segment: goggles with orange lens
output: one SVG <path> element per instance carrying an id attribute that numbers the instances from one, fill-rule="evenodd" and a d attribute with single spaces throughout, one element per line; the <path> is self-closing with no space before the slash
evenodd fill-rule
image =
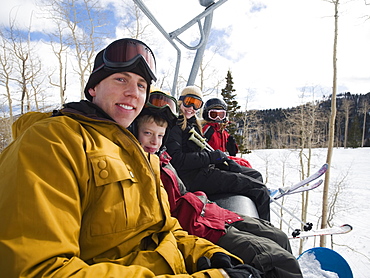
<path id="1" fill-rule="evenodd" d="M 220 110 L 212 109 L 208 111 L 208 116 L 211 120 L 220 121 L 224 120 L 226 117 L 227 112 L 224 110 Z"/>
<path id="2" fill-rule="evenodd" d="M 139 59 L 142 61 L 146 71 L 146 73 L 150 79 L 156 81 L 157 79 L 154 73 L 156 68 L 156 63 L 154 55 L 150 48 L 145 44 L 138 40 L 125 38 L 116 41 L 110 44 L 104 51 L 103 56 L 103 60 L 104 64 L 100 67 L 95 70 L 96 71 L 104 67 L 116 70 L 122 68 L 126 68 L 135 64 Z"/>
<path id="3" fill-rule="evenodd" d="M 193 107 L 194 110 L 198 110 L 203 106 L 203 102 L 201 98 L 196 95 L 190 94 L 188 94 L 184 96 L 180 96 L 179 100 L 181 100 L 183 105 L 188 108 L 191 107 Z"/>
<path id="4" fill-rule="evenodd" d="M 150 93 L 149 98 L 146 104 L 146 108 L 147 107 L 162 109 L 168 107 L 173 115 L 173 116 L 178 117 L 178 109 L 177 102 L 175 98 L 162 92 L 158 91 L 155 91 Z"/>

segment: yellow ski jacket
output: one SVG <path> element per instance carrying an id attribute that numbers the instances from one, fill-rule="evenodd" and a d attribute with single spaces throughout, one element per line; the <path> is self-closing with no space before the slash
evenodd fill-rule
<path id="1" fill-rule="evenodd" d="M 0 155 L 0 276 L 9 278 L 22 277 L 171 277 L 223 277 L 219 270 L 211 269 L 196 273 L 196 262 L 202 256 L 211 257 L 214 252 L 230 253 L 204 239 L 189 235 L 180 226 L 177 220 L 171 217 L 166 193 L 160 180 L 159 162 L 157 157 L 145 153 L 134 136 L 127 130 L 112 121 L 97 117 L 68 109 L 61 111 L 63 115 L 54 117 L 34 112 L 23 115 L 13 126 L 14 140 Z"/>

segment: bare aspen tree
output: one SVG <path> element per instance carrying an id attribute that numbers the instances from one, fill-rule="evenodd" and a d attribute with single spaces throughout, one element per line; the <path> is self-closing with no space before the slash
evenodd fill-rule
<path id="1" fill-rule="evenodd" d="M 364 147 L 365 134 L 366 130 L 366 124 L 367 114 L 369 110 L 369 104 L 367 100 L 365 99 L 362 100 L 360 111 L 364 114 L 363 121 L 362 134 L 361 143 L 361 147 Z"/>
<path id="2" fill-rule="evenodd" d="M 341 126 L 344 116 L 341 110 L 337 112 L 336 123 L 336 142 L 335 146 L 337 147 L 344 146 L 340 143 L 342 142 L 341 137 L 342 139 L 342 131 Z"/>
<path id="3" fill-rule="evenodd" d="M 67 45 L 75 57 L 76 62 L 72 65 L 73 71 L 77 73 L 79 77 L 81 99 L 84 99 L 84 94 L 85 80 L 87 76 L 91 71 L 96 51 L 102 44 L 102 33 L 101 29 L 106 23 L 104 10 L 99 4 L 99 0 L 85 0 L 81 1 L 75 0 L 44 0 L 41 5 L 46 5 L 54 22 L 57 22 L 58 29 L 56 43 L 59 44 L 58 47 L 54 44 L 54 51 L 60 63 L 63 63 L 62 53 L 66 50 L 64 45 Z M 64 94 L 65 81 L 63 81 L 65 77 L 65 71 L 63 71 L 61 64 L 59 64 L 59 78 L 64 78 L 57 83 L 60 88 L 60 93 Z M 59 35 L 66 34 L 64 38 Z M 64 97 L 60 101 L 64 101 Z"/>
<path id="4" fill-rule="evenodd" d="M 309 176 L 311 171 L 311 165 L 313 142 L 313 136 L 315 131 L 316 125 L 316 114 L 317 106 L 313 100 L 312 103 L 308 103 L 301 105 L 292 113 L 288 116 L 287 120 L 291 122 L 292 129 L 291 133 L 295 139 L 296 143 L 294 147 L 299 150 L 299 156 L 301 179 L 302 180 Z M 301 218 L 304 223 L 308 222 L 307 221 L 308 199 L 309 195 L 307 191 L 306 193 L 301 193 Z M 303 249 L 303 243 L 301 240 L 299 249 L 300 253 Z M 301 97 L 303 100 L 305 93 L 303 90 Z M 312 94 L 314 94 L 314 87 L 313 90 Z"/>
<path id="5" fill-rule="evenodd" d="M 78 69 L 74 70 L 79 74 L 80 79 L 81 99 L 85 98 L 84 97 L 85 78 L 91 71 L 91 69 L 95 55 L 96 47 L 96 42 L 98 39 L 95 35 L 95 29 L 100 25 L 96 25 L 93 12 L 94 6 L 98 5 L 98 1 L 83 0 L 83 4 L 81 8 L 76 7 L 78 6 L 78 1 L 72 0 L 67 0 L 70 2 L 72 10 L 71 13 L 72 14 L 71 18 L 68 22 L 68 26 L 71 32 L 71 37 L 75 53 L 77 60 Z M 79 28 L 79 24 L 85 27 L 82 33 Z M 81 13 L 81 9 L 85 9 L 85 13 Z"/>
<path id="6" fill-rule="evenodd" d="M 30 86 L 32 81 L 35 85 L 41 76 L 41 64 L 33 45 L 30 40 L 30 30 L 23 31 L 15 26 L 15 18 L 11 18 L 9 26 L 3 34 L 6 35 L 9 43 L 8 49 L 11 57 L 12 57 L 13 69 L 11 73 L 13 82 L 15 87 L 18 87 L 20 94 L 19 100 L 21 109 L 20 113 L 22 114 L 31 110 L 32 102 L 31 98 L 34 92 Z M 12 96 L 14 98 L 13 93 Z"/>
<path id="7" fill-rule="evenodd" d="M 325 126 L 326 128 L 328 122 L 327 118 L 328 118 L 325 114 L 325 110 L 321 109 L 319 100 L 312 103 L 313 106 L 314 104 L 315 109 L 314 114 L 315 112 L 315 124 L 312 128 L 313 132 L 311 142 L 313 148 L 321 148 L 325 146 L 326 146 L 326 139 L 327 139 L 325 135 Z"/>
<path id="8" fill-rule="evenodd" d="M 209 81 L 211 78 L 218 75 L 218 71 L 216 68 L 212 67 L 212 61 L 214 56 L 216 52 L 214 52 L 211 56 L 207 55 L 204 55 L 199 68 L 199 76 L 198 74 L 200 84 L 200 88 L 205 96 L 213 94 L 220 87 L 222 83 L 222 79 L 215 79 L 215 83 L 211 84 L 212 81 Z"/>
<path id="9" fill-rule="evenodd" d="M 344 138 L 343 147 L 346 148 L 347 148 L 348 135 L 348 131 L 349 121 L 351 109 L 353 106 L 353 100 L 345 98 L 345 99 L 342 100 L 342 108 L 344 115 L 345 120 L 344 131 Z"/>
<path id="10" fill-rule="evenodd" d="M 242 139 L 242 144 L 244 149 L 248 150 L 249 146 L 249 139 L 248 122 L 248 117 L 247 119 L 248 113 L 247 107 L 248 105 L 248 98 L 247 98 L 245 107 L 245 111 L 242 115 L 243 128 Z"/>
<path id="11" fill-rule="evenodd" d="M 11 141 L 11 125 L 13 122 L 13 109 L 12 105 L 13 101 L 12 99 L 10 85 L 13 80 L 11 76 L 12 70 L 13 70 L 9 55 L 8 47 L 8 43 L 0 30 L 1 41 L 0 42 L 0 77 L 0 86 L 5 88 L 4 96 L 6 100 L 4 106 L 2 101 L 1 103 L 2 117 L 0 117 L 0 153 Z"/>
<path id="12" fill-rule="evenodd" d="M 334 5 L 334 31 L 333 54 L 333 81 L 331 103 L 331 112 L 329 126 L 329 137 L 328 142 L 327 157 L 326 162 L 331 165 L 332 156 L 333 152 L 334 138 L 335 127 L 336 109 L 337 80 L 337 52 L 338 30 L 338 20 L 339 0 L 334 0 L 328 1 Z M 330 171 L 330 167 L 325 174 L 323 193 L 322 212 L 322 217 L 321 228 L 326 228 L 328 219 L 328 197 L 329 191 Z M 325 248 L 326 244 L 326 237 L 321 235 L 320 240 L 320 246 Z"/>
<path id="13" fill-rule="evenodd" d="M 8 33 L 10 45 L 9 49 L 12 54 L 14 66 L 14 70 L 13 74 L 15 82 L 19 88 L 21 94 L 20 98 L 21 106 L 21 114 L 23 114 L 25 109 L 25 104 L 29 95 L 27 84 L 30 78 L 29 73 L 30 73 L 29 60 L 30 58 L 29 53 L 24 35 L 20 33 L 20 31 L 16 29 L 15 24 L 15 19 L 11 19 L 10 26 L 8 30 Z M 29 111 L 30 107 L 26 107 L 26 111 Z"/>
<path id="14" fill-rule="evenodd" d="M 53 81 L 53 76 L 55 71 L 53 71 L 48 75 L 49 83 L 53 86 L 58 88 L 59 90 L 60 105 L 64 104 L 66 100 L 65 95 L 67 87 L 67 54 L 68 46 L 66 40 L 66 31 L 67 27 L 60 18 L 56 16 L 55 17 L 51 16 L 51 21 L 55 23 L 56 29 L 54 32 L 49 35 L 50 39 L 49 43 L 54 54 L 57 59 L 58 70 L 57 79 L 56 81 Z"/>
<path id="15" fill-rule="evenodd" d="M 286 170 L 289 165 L 289 161 L 291 160 L 290 156 L 291 154 L 290 152 L 286 152 L 281 154 L 281 164 L 282 168 L 281 173 L 281 187 L 285 187 L 286 185 Z M 283 227 L 284 211 L 282 207 L 280 207 L 279 212 L 279 227 L 282 231 Z M 285 202 L 285 197 L 283 197 L 280 202 L 283 207 Z"/>
<path id="16" fill-rule="evenodd" d="M 146 36 L 147 32 L 146 31 L 150 25 L 149 21 L 145 18 L 139 7 L 131 0 L 126 0 L 124 1 L 125 7 L 126 12 L 129 16 L 122 20 L 125 31 L 128 32 L 129 36 L 136 39 L 145 40 L 146 42 Z"/>
<path id="17" fill-rule="evenodd" d="M 275 131 L 276 136 L 275 136 L 274 140 L 279 148 L 290 148 L 291 136 L 290 128 L 291 130 L 290 124 L 286 118 L 286 113 L 283 113 L 285 117 L 283 120 L 276 124 L 275 125 Z"/>
<path id="18" fill-rule="evenodd" d="M 0 116 L 0 153 L 2 152 L 11 141 L 11 132 L 9 120 L 9 117 L 4 116 Z M 5 113 L 6 109 L 3 105 L 0 105 L 0 111 L 4 113 L 1 114 Z"/>
<path id="19" fill-rule="evenodd" d="M 169 77 L 171 73 L 170 71 L 172 70 L 167 70 L 166 72 L 162 72 L 161 76 L 163 77 L 158 77 L 156 84 L 156 85 L 158 88 L 163 90 L 165 87 L 170 88 L 169 84 L 166 83 L 166 81 Z M 165 85 L 166 84 L 168 85 Z"/>
<path id="20" fill-rule="evenodd" d="M 248 89 L 247 94 L 245 105 L 245 110 L 241 115 L 242 122 L 243 126 L 242 133 L 242 148 L 244 153 L 247 153 L 252 149 L 250 137 L 250 125 L 257 125 L 257 115 L 256 117 L 257 110 L 252 110 L 248 111 L 248 106 L 249 100 L 253 98 L 254 94 L 253 90 Z"/>
<path id="21" fill-rule="evenodd" d="M 305 140 L 305 142 L 301 144 L 300 153 L 299 158 L 300 156 L 300 161 L 302 173 L 302 179 L 307 178 L 311 173 L 312 144 L 315 127 L 316 123 L 316 108 L 314 104 L 308 103 L 305 107 L 305 111 L 301 111 L 301 116 L 302 130 L 302 135 L 301 140 Z M 307 217 L 309 192 L 301 193 L 301 218 L 304 223 L 308 222 L 307 221 Z M 300 241 L 300 245 L 299 252 L 301 253 L 303 250 L 303 243 L 304 242 Z M 304 148 L 306 148 L 308 153 L 303 153 Z M 302 159 L 305 158 L 305 161 Z M 306 168 L 306 171 L 303 170 Z M 306 172 L 306 175 L 303 174 Z"/>
<path id="22" fill-rule="evenodd" d="M 46 75 L 43 74 L 44 71 L 42 67 L 42 63 L 39 57 L 33 55 L 30 61 L 30 65 L 31 75 L 35 78 L 31 78 L 29 84 L 30 97 L 33 97 L 33 101 L 35 106 L 35 111 L 40 111 L 44 109 L 45 108 L 44 101 L 45 101 L 47 97 L 48 96 L 44 94 L 45 90 L 45 85 L 44 87 Z"/>
<path id="23" fill-rule="evenodd" d="M 221 86 L 223 82 L 223 78 L 216 78 L 220 75 L 218 68 L 214 66 L 214 58 L 216 54 L 222 52 L 223 45 L 218 41 L 211 37 L 207 39 L 207 44 L 212 49 L 204 51 L 199 68 L 197 79 L 200 85 L 201 90 L 205 96 L 210 95 L 217 95 L 218 98 L 218 91 Z M 200 53 L 192 51 L 188 54 L 192 56 Z"/>
<path id="24" fill-rule="evenodd" d="M 284 128 L 282 122 L 277 122 L 277 123 L 270 127 L 271 131 L 271 135 L 275 137 L 274 134 L 276 134 L 276 138 L 272 138 L 272 146 L 275 148 L 279 149 L 283 148 L 283 133 L 282 135 Z"/>
<path id="25" fill-rule="evenodd" d="M 0 75 L 0 85 L 4 87 L 5 89 L 5 95 L 6 101 L 8 108 L 8 116 L 11 124 L 13 121 L 13 102 L 11 94 L 11 90 L 10 86 L 13 81 L 15 81 L 13 77 L 12 79 L 13 66 L 10 55 L 11 53 L 8 48 L 9 46 L 9 42 L 4 36 L 3 32 L 0 32 L 1 39 L 0 52 L 0 62 L 1 66 Z M 10 130 L 10 125 L 9 128 Z"/>
<path id="26" fill-rule="evenodd" d="M 289 111 L 284 111 L 283 109 L 284 120 L 282 121 L 283 123 L 283 129 L 282 127 L 283 132 L 278 135 L 282 138 L 283 147 L 286 148 L 295 148 L 296 146 L 296 137 L 297 139 L 296 132 L 296 124 L 294 120 L 292 119 L 297 116 L 292 116 L 297 114 L 296 110 L 297 112 L 298 107 L 294 108 Z"/>
<path id="27" fill-rule="evenodd" d="M 348 177 L 351 170 L 349 167 L 346 171 L 341 173 L 341 177 L 337 178 L 333 183 L 333 185 L 330 189 L 330 197 L 328 203 L 328 226 L 331 227 L 334 225 L 333 220 L 335 216 L 340 209 L 339 209 L 341 205 L 340 200 L 340 196 L 343 192 L 345 189 L 347 182 Z M 330 244 L 331 244 L 330 248 L 333 248 L 334 243 L 333 238 L 331 235 L 331 239 Z M 342 207 L 342 211 L 343 210 L 347 209 L 344 207 Z"/>

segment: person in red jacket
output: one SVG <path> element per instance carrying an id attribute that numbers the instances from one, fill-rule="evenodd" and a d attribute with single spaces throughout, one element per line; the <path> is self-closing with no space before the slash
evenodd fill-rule
<path id="1" fill-rule="evenodd" d="M 156 97 L 151 94 L 146 107 L 135 121 L 135 134 L 144 150 L 149 153 L 156 153 L 160 156 L 161 168 L 161 180 L 167 192 L 170 206 L 171 215 L 177 218 L 183 228 L 191 234 L 204 238 L 224 248 L 235 255 L 239 256 L 245 263 L 263 272 L 265 277 L 302 277 L 298 262 L 291 253 L 291 248 L 287 236 L 280 230 L 271 225 L 268 221 L 241 215 L 220 207 L 216 203 L 209 201 L 206 194 L 202 191 L 188 192 L 170 162 L 171 158 L 162 145 L 166 139 L 167 129 L 176 122 L 176 112 L 171 113 L 170 107 L 175 107 L 176 100 L 169 95 L 166 106 L 163 99 L 160 106 L 152 105 Z M 158 94 L 163 98 L 164 94 L 155 91 L 153 95 Z"/>
<path id="2" fill-rule="evenodd" d="M 211 98 L 205 102 L 202 114 L 202 116 L 205 122 L 202 129 L 203 135 L 207 140 L 207 143 L 215 150 L 220 150 L 229 154 L 228 158 L 235 160 L 239 164 L 246 167 L 253 168 L 252 167 L 249 161 L 243 158 L 235 157 L 239 150 L 239 149 L 234 137 L 228 133 L 227 126 L 229 123 L 227 115 L 227 105 L 222 99 L 218 98 Z"/>

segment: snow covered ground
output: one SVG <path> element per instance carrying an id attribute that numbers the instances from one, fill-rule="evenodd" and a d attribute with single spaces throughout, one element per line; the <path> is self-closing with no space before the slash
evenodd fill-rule
<path id="1" fill-rule="evenodd" d="M 333 249 L 345 258 L 350 266 L 355 278 L 365 278 L 370 277 L 370 223 L 369 219 L 370 209 L 370 148 L 344 149 L 334 149 L 330 171 L 330 200 L 334 196 L 335 190 L 340 190 L 335 203 L 334 213 L 331 221 L 334 225 L 351 224 L 354 230 L 347 234 L 331 236 L 327 237 L 327 247 Z M 254 150 L 251 154 L 243 155 L 253 166 L 261 172 L 268 188 L 276 188 L 282 186 L 289 186 L 300 180 L 299 151 L 295 150 Z M 308 221 L 313 223 L 314 227 L 319 228 L 321 222 L 320 218 L 322 207 L 322 198 L 323 184 L 319 187 L 311 191 L 309 196 Z M 313 149 L 311 167 L 311 173 L 315 172 L 326 161 L 327 149 Z M 300 216 L 300 210 L 301 194 L 285 197 L 284 206 L 292 211 L 295 215 Z M 303 251 L 319 245 L 319 236 L 304 240 Z M 299 239 L 291 239 L 294 254 L 298 257 Z M 287 215 L 283 218 L 299 229 L 300 224 Z M 272 223 L 279 228 L 279 218 L 272 213 Z M 292 233 L 284 223 L 282 229 L 289 234 Z M 277 209 L 277 205 L 271 204 Z"/>

